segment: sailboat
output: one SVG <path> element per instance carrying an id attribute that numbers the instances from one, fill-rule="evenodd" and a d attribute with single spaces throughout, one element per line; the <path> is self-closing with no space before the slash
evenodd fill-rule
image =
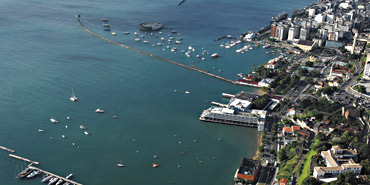
<path id="1" fill-rule="evenodd" d="M 117 162 L 117 166 L 120 167 L 124 167 L 126 165 L 122 164 L 122 160 L 120 160 L 118 164 Z"/>
<path id="2" fill-rule="evenodd" d="M 74 94 L 73 88 L 72 90 L 72 97 L 70 97 L 70 100 L 73 101 L 77 101 L 78 99 Z"/>

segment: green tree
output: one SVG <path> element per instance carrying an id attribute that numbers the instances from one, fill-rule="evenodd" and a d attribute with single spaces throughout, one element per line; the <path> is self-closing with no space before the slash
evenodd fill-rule
<path id="1" fill-rule="evenodd" d="M 320 183 L 316 178 L 312 177 L 307 177 L 303 180 L 302 185 L 320 185 Z"/>

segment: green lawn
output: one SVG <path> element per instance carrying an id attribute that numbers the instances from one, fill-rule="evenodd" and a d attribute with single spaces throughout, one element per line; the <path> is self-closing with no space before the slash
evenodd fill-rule
<path id="1" fill-rule="evenodd" d="M 310 176 L 310 170 L 311 158 L 312 156 L 317 154 L 317 152 L 312 149 L 312 145 L 313 146 L 318 142 L 317 138 L 311 145 L 310 149 L 306 156 L 305 162 L 301 173 L 298 179 L 299 179 L 298 181 L 298 185 L 301 185 L 303 181 L 306 177 Z"/>

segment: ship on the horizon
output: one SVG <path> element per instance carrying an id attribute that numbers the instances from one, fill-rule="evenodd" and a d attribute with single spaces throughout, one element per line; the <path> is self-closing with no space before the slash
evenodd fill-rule
<path id="1" fill-rule="evenodd" d="M 283 12 L 277 16 L 272 16 L 271 21 L 270 19 L 270 23 L 277 22 L 278 22 L 287 18 L 288 16 L 288 14 L 284 12 Z"/>

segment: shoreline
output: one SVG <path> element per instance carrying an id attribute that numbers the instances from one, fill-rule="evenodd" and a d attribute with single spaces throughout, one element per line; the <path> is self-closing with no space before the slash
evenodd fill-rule
<path id="1" fill-rule="evenodd" d="M 259 160 L 260 154 L 261 154 L 259 150 L 260 144 L 261 146 L 262 135 L 259 131 L 258 133 L 258 141 L 256 151 L 254 153 L 254 157 L 253 155 L 252 159 L 257 160 Z"/>

